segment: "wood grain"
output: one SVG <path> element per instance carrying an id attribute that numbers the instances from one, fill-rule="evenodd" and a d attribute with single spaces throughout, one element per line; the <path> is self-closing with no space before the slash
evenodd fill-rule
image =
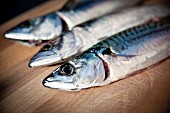
<path id="1" fill-rule="evenodd" d="M 158 65 L 141 73 L 108 85 L 101 87 L 97 87 L 84 90 L 76 92 L 70 92 L 52 89 L 47 88 L 42 85 L 42 80 L 55 69 L 59 66 L 44 67 L 38 68 L 28 68 L 28 62 L 32 55 L 36 53 L 40 47 L 30 48 L 32 47 L 25 47 L 19 44 L 15 43 L 10 40 L 5 39 L 1 37 L 0 40 L 0 113 L 45 113 L 43 112 L 51 113 L 110 113 L 170 113 L 170 58 L 164 61 Z M 3 25 L 1 28 L 9 28 L 15 23 L 11 22 Z M 21 21 L 19 17 L 16 21 Z M 1 30 L 1 35 L 3 33 Z"/>

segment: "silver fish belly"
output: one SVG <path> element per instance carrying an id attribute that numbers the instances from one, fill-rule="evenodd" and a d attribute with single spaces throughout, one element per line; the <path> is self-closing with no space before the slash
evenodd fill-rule
<path id="1" fill-rule="evenodd" d="M 151 20 L 156 21 L 157 21 L 163 17 L 167 16 L 170 12 L 170 11 L 167 7 L 159 5 L 146 5 L 146 6 L 127 8 L 127 9 L 114 14 L 109 15 L 96 20 L 92 23 L 88 23 L 81 27 L 75 27 L 72 31 L 64 33 L 64 34 L 57 38 L 51 41 L 41 49 L 38 53 L 33 56 L 29 63 L 29 66 L 32 67 L 44 66 L 63 62 L 74 56 L 79 54 L 85 51 L 97 43 L 117 33 L 127 29 L 147 22 Z"/>
<path id="2" fill-rule="evenodd" d="M 81 24 L 85 22 L 104 15 L 118 10 L 118 9 L 132 5 L 137 3 L 142 0 L 134 0 L 130 2 L 127 0 L 95 0 L 85 4 L 81 5 L 81 7 L 76 7 L 71 10 L 66 10 L 62 9 L 61 11 L 56 11 L 52 13 L 41 17 L 37 17 L 26 21 L 13 28 L 5 33 L 5 37 L 7 38 L 21 40 L 49 40 L 54 38 L 60 35 L 62 32 L 65 25 L 63 25 L 62 21 L 63 19 L 66 23 L 66 27 L 67 25 L 70 31 L 75 25 Z M 81 2 L 81 0 L 80 0 L 76 2 Z M 103 7 L 106 7 L 104 10 Z"/>
<path id="3" fill-rule="evenodd" d="M 69 90 L 73 91 L 96 86 L 102 86 L 116 81 L 127 77 L 131 74 L 135 72 L 146 68 L 153 65 L 170 56 L 170 17 L 162 20 L 158 22 L 151 22 L 124 31 L 119 33 L 99 43 L 84 53 L 70 60 L 58 68 L 43 80 L 43 85 L 50 88 L 56 88 L 64 90 Z"/>

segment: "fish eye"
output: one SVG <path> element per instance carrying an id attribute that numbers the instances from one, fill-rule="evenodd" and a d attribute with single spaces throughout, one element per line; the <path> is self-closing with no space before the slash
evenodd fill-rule
<path id="1" fill-rule="evenodd" d="M 42 49 L 45 50 L 51 50 L 52 49 L 52 45 L 51 44 L 48 44 L 44 45 Z"/>
<path id="2" fill-rule="evenodd" d="M 62 65 L 60 68 L 60 73 L 64 75 L 69 75 L 73 74 L 74 70 L 74 67 L 70 64 L 67 63 L 67 64 Z"/>

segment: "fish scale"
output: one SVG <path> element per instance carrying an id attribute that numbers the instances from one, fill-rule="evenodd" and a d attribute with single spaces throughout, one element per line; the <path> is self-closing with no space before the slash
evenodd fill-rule
<path id="1" fill-rule="evenodd" d="M 116 35 L 111 38 L 108 39 L 100 43 L 103 44 L 103 43 L 112 44 L 108 42 L 113 41 L 114 41 L 115 45 L 116 43 L 117 45 L 122 43 L 123 42 L 125 46 L 126 44 L 129 45 L 129 41 L 133 42 L 136 39 L 142 36 L 149 34 L 153 32 L 157 32 L 158 31 L 163 30 L 167 27 L 169 27 L 169 22 L 167 26 L 167 24 L 163 24 L 164 23 L 166 22 L 160 23 L 152 23 L 154 22 L 146 24 L 127 30 Z M 152 26 L 149 25 L 152 24 Z M 161 24 L 163 25 L 162 27 Z"/>
<path id="2" fill-rule="evenodd" d="M 150 34 L 157 32 L 168 30 L 170 27 L 170 25 L 169 20 L 163 20 L 165 21 L 157 22 L 150 22 L 146 24 L 142 25 L 126 30 L 107 39 L 99 43 L 93 47 L 92 47 L 93 49 L 100 46 L 108 48 L 106 47 L 109 47 L 111 45 L 115 47 L 116 48 L 117 48 L 116 45 L 117 47 L 118 45 L 120 50 L 115 51 L 118 52 L 123 51 L 120 48 L 124 48 L 124 49 L 133 44 L 139 43 L 140 41 L 145 40 L 141 37 L 143 37 Z M 141 30 L 142 27 L 142 32 Z"/>
<path id="3" fill-rule="evenodd" d="M 124 48 L 130 45 L 130 44 L 134 44 L 139 42 L 139 40 L 140 42 L 142 38 L 139 37 L 144 37 L 146 35 L 154 33 L 158 31 L 163 31 L 161 30 L 169 29 L 170 27 L 170 23 L 166 24 L 163 24 L 164 23 L 168 22 L 166 21 L 167 22 L 157 23 L 159 22 L 153 23 L 152 24 L 156 25 L 154 26 L 156 27 L 152 27 L 148 25 L 150 24 L 152 23 L 149 23 L 146 25 L 141 27 L 143 27 L 146 29 L 140 32 L 136 32 L 138 31 L 138 28 L 139 30 L 141 26 L 130 29 L 130 31 L 135 31 L 136 34 L 134 35 L 129 36 L 128 39 L 122 36 L 122 34 L 126 34 L 127 32 L 125 31 L 118 34 L 110 38 L 109 38 L 102 42 L 101 43 L 100 45 L 105 45 L 105 47 L 109 47 L 109 45 L 107 44 L 114 45 L 121 45 L 122 48 Z M 121 50 L 115 50 L 118 52 L 123 51 L 119 48 Z M 163 25 L 161 26 L 160 26 L 161 24 Z"/>

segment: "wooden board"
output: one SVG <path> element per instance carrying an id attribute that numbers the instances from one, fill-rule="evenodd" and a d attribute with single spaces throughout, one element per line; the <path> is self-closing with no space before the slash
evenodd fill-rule
<path id="1" fill-rule="evenodd" d="M 152 68 L 141 73 L 108 85 L 101 87 L 92 88 L 76 92 L 70 92 L 52 89 L 47 88 L 42 85 L 42 80 L 55 69 L 59 66 L 44 67 L 38 68 L 29 68 L 28 65 L 29 59 L 38 51 L 40 47 L 31 48 L 29 47 L 25 47 L 19 44 L 13 42 L 2 37 L 3 29 L 8 28 L 15 24 L 16 20 L 18 23 L 21 19 L 19 18 L 14 21 L 1 26 L 0 49 L 0 112 L 3 113 L 45 113 L 43 112 L 52 113 L 111 113 L 170 113 L 170 58 L 165 60 L 160 64 Z"/>

